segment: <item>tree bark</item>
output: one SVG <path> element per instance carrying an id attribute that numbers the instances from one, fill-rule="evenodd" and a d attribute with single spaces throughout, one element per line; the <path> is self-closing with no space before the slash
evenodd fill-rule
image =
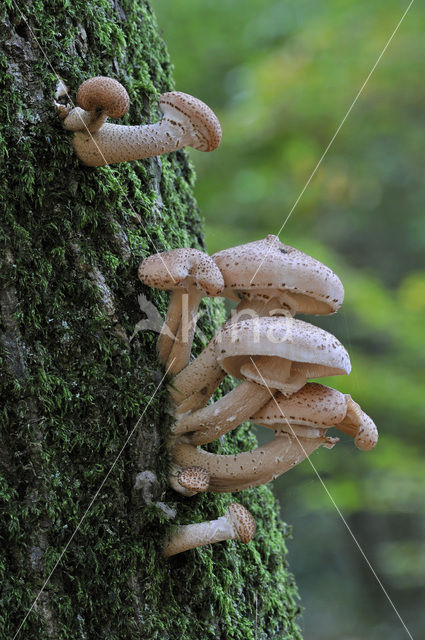
<path id="1" fill-rule="evenodd" d="M 137 300 L 142 293 L 165 315 L 167 295 L 144 288 L 137 278 L 137 265 L 150 253 L 184 245 L 204 249 L 200 221 L 193 195 L 194 175 L 184 151 L 157 158 L 94 169 L 83 167 L 72 151 L 69 132 L 64 131 L 53 104 L 58 73 L 74 98 L 80 82 L 94 75 L 110 75 L 126 85 L 132 105 L 124 121 L 132 124 L 152 122 L 160 118 L 155 105 L 159 94 L 173 88 L 168 55 L 149 4 L 142 0 L 31 0 L 26 3 L 4 0 L 0 8 L 0 198 L 1 206 L 0 357 L 1 393 L 0 480 L 1 520 L 0 581 L 1 587 L 0 638 L 60 639 L 81 639 L 300 638 L 295 619 L 298 612 L 296 587 L 285 560 L 288 529 L 278 520 L 276 503 L 268 487 L 247 491 L 232 497 L 250 509 L 258 523 L 257 537 L 248 545 L 228 542 L 165 559 L 161 555 L 162 540 L 176 523 L 186 524 L 223 515 L 230 498 L 209 494 L 187 499 L 168 489 L 166 438 L 170 425 L 165 384 L 156 391 L 164 372 L 156 357 L 157 333 L 148 330 L 132 333 L 144 317 Z M 224 445 L 213 443 L 211 450 L 230 453 L 255 445 L 246 428 L 240 428 Z M 203 329 L 208 340 L 214 311 L 220 303 L 209 303 Z"/>

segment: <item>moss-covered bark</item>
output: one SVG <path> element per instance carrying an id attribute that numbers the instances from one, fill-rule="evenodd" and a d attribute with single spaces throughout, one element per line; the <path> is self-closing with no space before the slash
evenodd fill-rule
<path id="1" fill-rule="evenodd" d="M 59 73 L 74 94 L 81 81 L 96 74 L 115 76 L 128 88 L 132 105 L 126 122 L 147 122 L 157 118 L 155 105 L 158 94 L 172 87 L 169 59 L 148 2 L 141 0 L 34 0 L 19 4 L 29 20 L 23 20 L 14 0 L 1 3 L 0 78 L 1 325 L 0 330 L 1 399 L 0 476 L 1 521 L 0 580 L 1 587 L 0 638 L 12 638 L 92 500 L 164 374 L 155 354 L 156 333 L 140 332 L 128 341 L 142 315 L 136 297 L 143 292 L 165 314 L 166 295 L 144 290 L 137 278 L 137 264 L 153 251 L 180 246 L 202 247 L 202 229 L 192 192 L 194 176 L 183 151 L 160 158 L 98 169 L 83 168 L 72 153 L 69 134 L 62 129 L 52 102 Z M 296 588 L 286 566 L 285 527 L 277 520 L 275 499 L 267 488 L 246 491 L 236 497 L 253 512 L 259 525 L 255 541 L 247 545 L 229 542 L 164 560 L 160 552 L 162 538 L 175 523 L 207 519 L 222 513 L 232 496 L 180 497 L 167 488 L 165 435 L 169 426 L 164 385 L 154 397 L 17 637 L 36 639 L 135 639 L 220 638 L 225 639 L 298 638 Z M 232 451 L 253 443 L 244 427 L 225 445 L 214 445 L 215 450 Z M 209 335 L 218 303 L 209 304 L 203 330 Z"/>

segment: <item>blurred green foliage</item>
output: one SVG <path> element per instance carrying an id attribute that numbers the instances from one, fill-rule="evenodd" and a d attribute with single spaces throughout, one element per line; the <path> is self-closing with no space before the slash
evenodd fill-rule
<path id="1" fill-rule="evenodd" d="M 211 154 L 192 153 L 198 175 L 196 193 L 206 224 L 209 252 L 277 233 L 287 220 L 280 239 L 324 261 L 338 273 L 347 289 L 344 307 L 335 317 L 310 319 L 338 336 L 350 352 L 354 371 L 349 377 L 329 379 L 324 382 L 351 394 L 374 419 L 380 430 L 380 440 L 374 452 L 358 452 L 347 437 L 331 452 L 320 449 L 311 459 L 415 638 L 425 629 L 424 595 L 425 473 L 423 462 L 425 439 L 425 230 L 423 173 L 425 164 L 425 84 L 423 77 L 425 7 L 415 2 L 299 201 L 299 196 L 408 5 L 408 1 L 300 0 L 155 0 L 154 5 L 174 62 L 177 88 L 200 97 L 215 109 L 223 126 L 223 141 L 219 150 Z M 308 462 L 274 483 L 282 503 L 282 516 L 294 526 L 292 567 L 303 595 L 305 638 L 403 638 L 408 636 Z"/>

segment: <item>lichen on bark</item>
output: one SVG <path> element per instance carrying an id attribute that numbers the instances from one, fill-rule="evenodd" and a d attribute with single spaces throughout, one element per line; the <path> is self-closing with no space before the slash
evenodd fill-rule
<path id="1" fill-rule="evenodd" d="M 154 351 L 157 335 L 151 331 L 132 333 L 143 316 L 136 299 L 143 292 L 165 316 L 166 294 L 146 290 L 137 279 L 137 266 L 149 253 L 179 246 L 203 248 L 202 225 L 193 195 L 194 174 L 185 152 L 118 166 L 89 169 L 81 166 L 72 151 L 69 134 L 63 130 L 52 103 L 58 77 L 65 81 L 73 98 L 81 81 L 93 75 L 110 75 L 125 84 L 132 104 L 125 122 L 150 122 L 159 117 L 155 105 L 159 94 L 173 88 L 170 62 L 151 8 L 145 0 L 31 0 L 24 4 L 5 0 L 0 8 L 0 188 L 1 216 L 0 347 L 1 397 L 0 474 L 1 522 L 0 580 L 1 586 L 0 638 L 12 638 L 114 462 L 114 467 L 21 631 L 21 638 L 149 639 L 200 638 L 300 638 L 295 619 L 298 609 L 296 588 L 287 567 L 285 539 L 289 530 L 278 520 L 276 503 L 268 488 L 253 489 L 236 496 L 258 520 L 256 540 L 246 546 L 231 542 L 190 552 L 167 561 L 161 556 L 161 540 L 174 524 L 203 520 L 223 513 L 231 497 L 204 495 L 187 500 L 167 488 L 166 434 L 170 423 L 165 386 L 161 386 L 121 455 L 117 456 L 164 374 Z M 242 426 L 225 444 L 215 443 L 211 450 L 230 452 L 254 444 L 248 430 Z M 206 303 L 202 329 L 209 339 L 216 314 L 222 313 L 219 302 Z"/>

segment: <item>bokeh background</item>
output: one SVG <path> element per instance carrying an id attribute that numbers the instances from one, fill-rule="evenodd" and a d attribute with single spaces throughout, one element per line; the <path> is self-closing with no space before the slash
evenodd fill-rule
<path id="1" fill-rule="evenodd" d="M 425 438 L 425 212 L 425 156 L 424 5 L 417 2 L 410 11 L 281 234 L 281 240 L 317 257 L 336 271 L 345 285 L 346 299 L 338 315 L 313 321 L 335 334 L 350 350 L 353 374 L 325 381 L 352 396 L 374 419 L 380 430 L 380 442 L 373 452 L 359 452 L 345 436 L 334 450 L 318 450 L 311 458 L 414 638 L 425 637 L 425 468 L 423 462 Z M 221 149 L 211 154 L 191 153 L 198 176 L 196 194 L 205 222 L 209 253 L 277 233 L 408 4 L 407 0 L 178 0 L 153 0 L 153 6 L 171 54 L 178 89 L 199 96 L 216 110 L 224 129 Z M 297 580 L 304 609 L 302 623 L 306 640 L 403 639 L 409 637 L 307 461 L 274 483 L 283 518 L 293 526 L 293 539 L 289 543 L 291 567 Z"/>

